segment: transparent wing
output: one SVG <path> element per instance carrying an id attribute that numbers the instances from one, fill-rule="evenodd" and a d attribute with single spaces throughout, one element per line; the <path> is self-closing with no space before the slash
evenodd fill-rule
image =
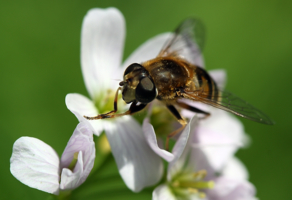
<path id="1" fill-rule="evenodd" d="M 210 96 L 209 93 L 200 91 L 198 92 L 186 93 L 186 98 L 204 103 L 212 106 L 232 113 L 241 117 L 265 124 L 273 125 L 275 123 L 268 116 L 261 111 L 254 107 L 250 104 L 233 94 L 227 91 L 218 91 L 218 92 L 217 96 Z"/>
<path id="2" fill-rule="evenodd" d="M 203 63 L 202 52 L 203 47 L 205 38 L 205 29 L 201 21 L 197 19 L 193 18 L 188 18 L 181 23 L 175 30 L 170 39 L 167 41 L 158 55 L 158 57 L 176 56 L 184 59 L 191 63 L 201 67 L 203 67 Z"/>

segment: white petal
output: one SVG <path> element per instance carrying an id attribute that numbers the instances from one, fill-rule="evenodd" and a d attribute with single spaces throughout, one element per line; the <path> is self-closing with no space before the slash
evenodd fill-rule
<path id="1" fill-rule="evenodd" d="M 169 162 L 173 160 L 174 159 L 174 155 L 171 153 L 165 150 L 160 148 L 157 142 L 156 134 L 155 133 L 153 127 L 149 122 L 149 118 L 145 118 L 143 122 L 143 130 L 144 136 L 152 150 L 158 155 L 163 158 L 167 161 Z"/>
<path id="2" fill-rule="evenodd" d="M 200 148 L 204 153 L 209 161 L 211 165 L 216 171 L 220 171 L 226 163 L 234 154 L 238 148 L 244 145 L 245 137 L 243 126 L 240 121 L 230 114 L 224 111 L 217 109 L 212 109 L 215 110 L 211 112 L 211 116 L 206 119 L 201 121 L 196 131 L 195 130 L 196 138 L 194 148 Z"/>
<path id="3" fill-rule="evenodd" d="M 246 168 L 243 164 L 238 158 L 234 157 L 232 157 L 227 163 L 223 170 L 222 169 L 222 173 L 221 171 L 222 176 L 234 179 L 243 180 L 247 180 L 249 176 L 248 172 Z"/>
<path id="4" fill-rule="evenodd" d="M 176 200 L 176 198 L 172 193 L 170 189 L 167 185 L 158 185 L 160 186 L 156 187 L 152 194 L 152 200 Z"/>
<path id="5" fill-rule="evenodd" d="M 81 62 L 83 75 L 87 89 L 92 99 L 94 99 L 98 96 L 100 91 L 103 91 L 116 83 L 113 77 L 116 72 L 121 76 L 119 72 L 119 67 L 121 63 L 123 46 L 124 46 L 125 30 L 125 23 L 123 15 L 115 8 L 102 9 L 96 8 L 88 11 L 88 12 L 83 21 L 81 37 Z"/>
<path id="6" fill-rule="evenodd" d="M 103 123 L 107 123 L 107 121 L 97 120 L 88 120 L 83 117 L 84 115 L 87 116 L 95 116 L 99 113 L 98 112 L 93 102 L 86 97 L 82 95 L 74 93 L 73 93 L 65 95 L 67 96 L 65 100 L 67 108 L 77 117 L 80 122 L 85 121 L 89 122 L 93 129 L 95 135 L 96 134 L 98 136 L 100 135 L 104 128 L 103 127 Z"/>
<path id="7" fill-rule="evenodd" d="M 254 186 L 250 183 L 246 181 L 235 180 L 222 177 L 221 178 L 217 178 L 215 181 L 215 185 L 213 189 L 208 190 L 207 195 L 210 199 L 223 200 L 254 200 L 255 198 L 255 190 Z"/>
<path id="8" fill-rule="evenodd" d="M 160 157 L 154 153 L 147 143 L 143 135 L 142 129 L 138 123 L 130 116 L 126 116 L 117 118 L 111 126 L 106 127 L 106 131 L 107 137 L 111 147 L 112 152 L 117 164 L 120 173 L 124 181 L 129 188 L 135 192 L 141 191 L 144 187 L 153 185 L 157 183 L 161 178 L 163 169 L 163 165 L 162 161 Z"/>
<path id="9" fill-rule="evenodd" d="M 121 68 L 125 69 L 128 66 L 133 63 L 141 63 L 147 61 L 156 57 L 162 48 L 165 43 L 169 38 L 171 34 L 169 33 L 165 33 L 158 35 L 148 40 L 136 49 L 123 64 L 123 67 Z"/>
<path id="10" fill-rule="evenodd" d="M 213 78 L 219 89 L 221 89 L 221 90 L 225 88 L 227 77 L 226 79 L 227 74 L 226 76 L 226 71 L 223 69 L 218 69 L 216 70 L 210 70 L 209 73 L 212 78 Z"/>
<path id="11" fill-rule="evenodd" d="M 174 159 L 169 163 L 167 177 L 168 181 L 171 181 L 172 177 L 179 172 L 183 170 L 182 168 L 187 167 L 185 166 L 190 165 L 192 171 L 193 170 L 194 163 L 193 163 L 188 159 L 190 159 L 190 155 L 192 148 L 191 149 L 192 142 L 191 140 L 193 136 L 192 134 L 190 135 L 194 130 L 197 124 L 198 124 L 198 120 L 197 116 L 194 116 L 190 121 L 180 136 L 173 149 Z"/>
<path id="12" fill-rule="evenodd" d="M 173 148 L 172 152 L 175 158 L 174 159 L 170 165 L 178 160 L 183 153 L 189 140 L 188 141 L 190 134 L 191 130 L 194 130 L 198 122 L 198 118 L 195 116 L 193 117 L 192 117 L 183 131 L 180 136 L 178 140 Z"/>
<path id="13" fill-rule="evenodd" d="M 59 194 L 59 159 L 57 153 L 50 146 L 38 139 L 30 137 L 21 137 L 14 143 L 13 148 L 13 152 L 10 161 L 10 170 L 14 177 L 18 179 L 21 182 L 33 188 L 50 193 L 55 194 Z"/>

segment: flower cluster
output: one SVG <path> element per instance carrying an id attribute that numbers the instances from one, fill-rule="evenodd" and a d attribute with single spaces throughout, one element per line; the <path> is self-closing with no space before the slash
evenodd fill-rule
<path id="1" fill-rule="evenodd" d="M 147 41 L 142 45 L 121 65 L 125 34 L 125 22 L 122 14 L 116 8 L 93 9 L 88 12 L 83 21 L 81 37 L 81 63 L 83 76 L 90 98 L 75 93 L 66 95 L 66 106 L 77 118 L 79 122 L 60 159 L 57 154 L 50 146 L 35 138 L 27 137 L 22 137 L 14 143 L 11 161 L 11 173 L 21 182 L 33 188 L 57 195 L 60 190 L 71 190 L 81 185 L 86 179 L 93 167 L 95 156 L 95 145 L 93 141 L 93 134 L 99 136 L 104 132 L 108 140 L 120 174 L 128 188 L 135 192 L 140 192 L 144 187 L 156 185 L 162 179 L 164 172 L 163 159 L 168 162 L 168 166 L 166 178 L 153 192 L 153 199 L 186 199 L 243 200 L 254 199 L 255 190 L 252 184 L 247 181 L 248 177 L 246 169 L 240 161 L 233 156 L 236 150 L 246 144 L 247 139 L 241 124 L 237 119 L 224 111 L 208 108 L 212 116 L 204 120 L 200 120 L 198 116 L 183 110 L 182 115 L 190 121 L 176 140 L 171 152 L 165 150 L 160 143 L 160 139 L 154 130 L 156 130 L 155 124 L 160 123 L 159 119 L 151 126 L 151 117 L 152 109 L 148 109 L 148 113 L 141 126 L 132 116 L 124 116 L 119 118 L 87 121 L 83 116 L 95 116 L 112 110 L 112 102 L 117 86 L 115 79 L 120 79 L 125 68 L 130 64 L 143 62 L 155 57 L 169 37 L 170 33 L 161 34 Z M 221 88 L 225 85 L 225 71 L 219 70 L 210 73 Z M 127 110 L 126 106 L 119 101 L 119 110 Z M 198 59 L 203 63 L 203 58 Z"/>

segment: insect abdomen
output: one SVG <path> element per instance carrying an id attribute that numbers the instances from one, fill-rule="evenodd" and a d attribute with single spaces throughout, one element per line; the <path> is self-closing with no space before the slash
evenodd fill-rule
<path id="1" fill-rule="evenodd" d="M 217 101 L 219 97 L 219 91 L 217 86 L 215 82 L 209 74 L 203 69 L 199 67 L 196 67 L 195 70 L 195 74 L 199 84 L 200 92 L 202 92 L 201 96 L 203 96 L 211 100 L 213 100 Z"/>

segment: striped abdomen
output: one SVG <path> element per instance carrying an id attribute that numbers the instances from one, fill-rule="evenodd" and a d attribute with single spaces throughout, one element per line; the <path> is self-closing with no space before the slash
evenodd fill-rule
<path id="1" fill-rule="evenodd" d="M 214 100 L 216 101 L 220 100 L 219 97 L 220 93 L 217 86 L 215 82 L 209 74 L 203 69 L 199 67 L 196 67 L 195 70 L 195 75 L 197 79 L 199 88 L 200 96 L 201 96 L 210 100 Z"/>

